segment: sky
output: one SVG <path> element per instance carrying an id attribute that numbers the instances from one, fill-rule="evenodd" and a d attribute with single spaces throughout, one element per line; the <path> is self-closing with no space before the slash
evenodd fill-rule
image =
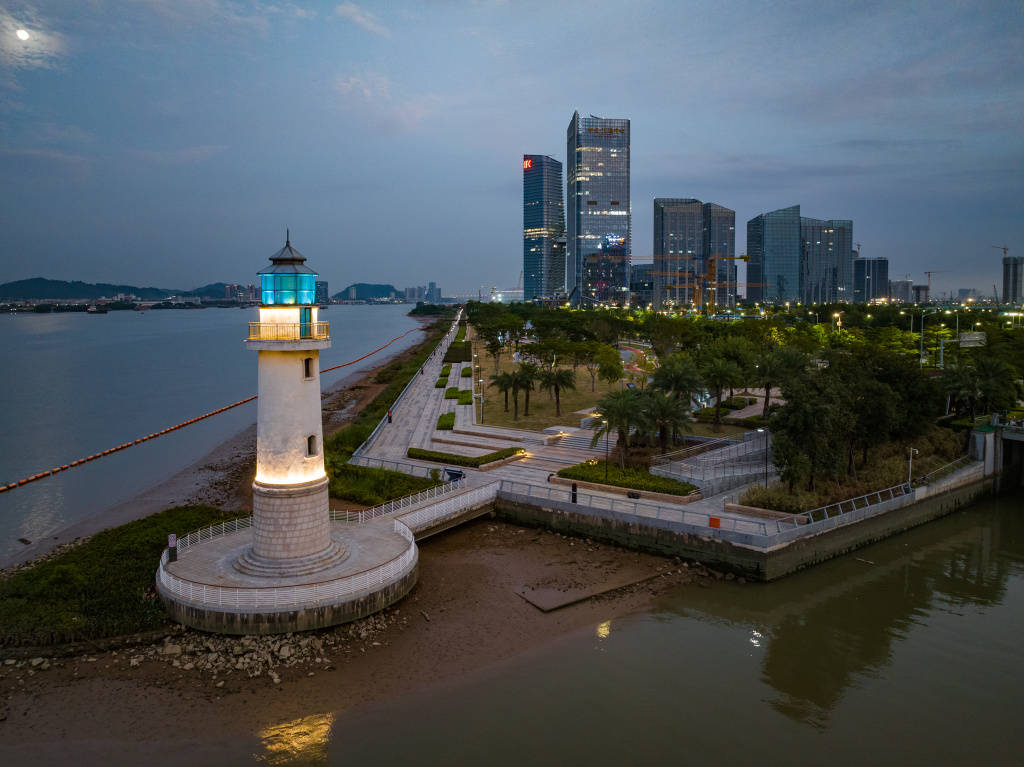
<path id="1" fill-rule="evenodd" d="M 634 261 L 651 258 L 654 197 L 694 197 L 736 210 L 738 254 L 745 252 L 747 219 L 798 203 L 806 217 L 852 219 L 863 257 L 889 257 L 890 276 L 925 281 L 924 270 L 933 270 L 933 292 L 1001 285 L 1001 245 L 1024 256 L 1024 2 L 830 2 L 540 1 L 303 2 L 240 0 L 3 0 L 0 11 L 0 282 L 37 276 L 187 289 L 216 281 L 251 283 L 291 230 L 293 243 L 336 292 L 351 282 L 391 283 L 400 288 L 437 281 L 445 295 L 474 294 L 480 286 L 514 287 L 522 267 L 522 154 L 547 154 L 565 162 L 566 129 L 573 112 L 630 119 Z"/>

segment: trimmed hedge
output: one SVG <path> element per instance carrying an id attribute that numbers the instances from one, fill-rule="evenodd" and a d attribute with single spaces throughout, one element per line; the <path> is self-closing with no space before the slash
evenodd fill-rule
<path id="1" fill-rule="evenodd" d="M 461 377 L 472 377 L 472 366 L 464 366 L 461 371 Z"/>
<path id="2" fill-rule="evenodd" d="M 458 363 L 471 362 L 472 358 L 471 343 L 463 341 L 464 342 L 453 342 L 447 350 L 443 361 L 447 363 Z"/>
<path id="3" fill-rule="evenodd" d="M 756 404 L 759 401 L 755 398 L 751 398 L 736 396 L 725 399 L 722 403 L 723 407 L 728 408 L 731 410 L 742 409 L 748 406 Z"/>
<path id="4" fill-rule="evenodd" d="M 438 379 L 435 383 L 434 388 L 446 388 L 448 380 L 446 376 Z"/>
<path id="5" fill-rule="evenodd" d="M 472 390 L 460 390 L 457 398 L 458 404 L 463 405 L 471 405 L 473 401 L 473 394 Z"/>
<path id="6" fill-rule="evenodd" d="M 437 422 L 437 430 L 453 430 L 455 422 L 455 412 L 450 413 L 444 413 L 439 416 Z"/>
<path id="7" fill-rule="evenodd" d="M 643 468 L 627 468 L 623 470 L 615 463 L 608 463 L 606 479 L 605 461 L 596 459 L 559 470 L 556 474 L 560 477 L 645 491 L 684 496 L 689 495 L 699 488 L 691 484 L 651 474 Z"/>
<path id="8" fill-rule="evenodd" d="M 446 378 L 450 375 L 451 371 L 451 364 L 448 365 L 444 365 L 439 375 Z"/>
<path id="9" fill-rule="evenodd" d="M 476 457 L 409 447 L 407 451 L 407 457 L 412 458 L 474 468 L 524 452 L 522 448 L 507 448 Z"/>
<path id="10" fill-rule="evenodd" d="M 458 387 L 449 387 L 446 391 L 444 397 L 446 399 L 459 399 L 459 391 Z"/>

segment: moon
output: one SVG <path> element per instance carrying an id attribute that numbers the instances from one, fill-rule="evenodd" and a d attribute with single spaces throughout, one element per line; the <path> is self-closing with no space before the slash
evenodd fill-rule
<path id="1" fill-rule="evenodd" d="M 20 40 L 25 41 L 29 39 L 30 35 L 27 30 L 23 29 L 19 29 L 16 31 L 16 35 Z"/>

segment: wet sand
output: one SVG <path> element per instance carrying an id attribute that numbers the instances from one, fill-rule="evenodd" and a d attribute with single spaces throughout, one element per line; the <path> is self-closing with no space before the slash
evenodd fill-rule
<path id="1" fill-rule="evenodd" d="M 133 650 L 51 659 L 52 668 L 29 675 L 30 667 L 0 666 L 0 687 L 6 720 L 0 723 L 0 755 L 4 764 L 54 763 L 101 764 L 166 763 L 233 764 L 266 752 L 275 727 L 328 711 L 337 718 L 439 685 L 452 684 L 575 631 L 592 631 L 599 623 L 646 609 L 657 595 L 686 583 L 707 586 L 715 579 L 700 568 L 540 530 L 525 529 L 484 518 L 421 543 L 420 582 L 409 596 L 376 620 L 362 623 L 353 637 L 346 626 L 297 636 L 337 640 L 317 654 L 323 660 L 278 667 L 279 684 L 266 674 L 251 678 L 237 671 L 218 675 L 174 665 L 168 657 L 157 654 L 132 667 Z M 542 612 L 515 593 L 525 585 L 573 588 L 601 583 L 629 571 L 650 579 L 552 612 Z"/>

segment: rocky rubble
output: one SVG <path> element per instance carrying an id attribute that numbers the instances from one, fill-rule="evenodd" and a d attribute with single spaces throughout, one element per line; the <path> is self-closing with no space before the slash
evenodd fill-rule
<path id="1" fill-rule="evenodd" d="M 390 626 L 406 623 L 407 618 L 396 608 L 333 629 L 282 635 L 252 636 L 232 636 L 209 634 L 178 627 L 159 642 L 106 653 L 65 658 L 5 659 L 0 667 L 0 677 L 20 685 L 29 677 L 52 668 L 72 667 L 74 676 L 78 676 L 79 664 L 104 661 L 104 668 L 136 669 L 147 663 L 162 663 L 185 672 L 208 676 L 214 680 L 234 673 L 251 678 L 267 676 L 273 684 L 278 684 L 284 674 L 311 676 L 319 669 L 333 670 L 336 659 L 355 653 L 364 653 L 370 648 L 388 645 L 383 636 Z M 214 686 L 223 687 L 223 678 Z"/>

